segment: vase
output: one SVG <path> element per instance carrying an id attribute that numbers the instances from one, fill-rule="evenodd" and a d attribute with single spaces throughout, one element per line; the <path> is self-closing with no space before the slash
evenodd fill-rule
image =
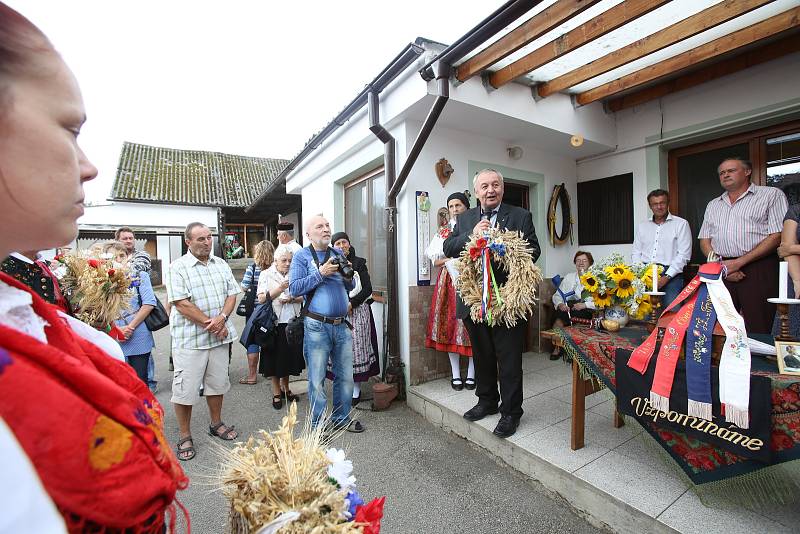
<path id="1" fill-rule="evenodd" d="M 620 327 L 624 327 L 628 323 L 629 317 L 627 310 L 623 307 L 619 305 L 615 305 L 605 310 L 605 319 L 616 321 Z"/>

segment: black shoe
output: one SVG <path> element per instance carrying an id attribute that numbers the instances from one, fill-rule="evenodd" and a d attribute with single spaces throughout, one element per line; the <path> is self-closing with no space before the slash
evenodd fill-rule
<path id="1" fill-rule="evenodd" d="M 552 362 L 561 358 L 561 351 L 559 350 L 551 353 L 549 358 Z"/>
<path id="2" fill-rule="evenodd" d="M 511 436 L 515 433 L 519 423 L 519 419 L 520 418 L 508 415 L 502 415 L 493 432 L 497 436 L 503 438 L 507 438 Z"/>
<path id="3" fill-rule="evenodd" d="M 464 413 L 463 417 L 468 420 L 473 422 L 480 420 L 489 415 L 495 414 L 499 411 L 497 407 L 490 407 L 483 405 L 479 403 L 471 409 Z"/>
<path id="4" fill-rule="evenodd" d="M 473 378 L 466 378 L 465 382 L 464 383 L 464 388 L 468 390 L 475 390 L 476 388 L 475 379 Z"/>
<path id="5" fill-rule="evenodd" d="M 454 390 L 459 391 L 463 390 L 464 388 L 463 381 L 459 378 L 454 378 L 452 379 L 451 380 L 451 386 Z"/>
<path id="6" fill-rule="evenodd" d="M 274 409 L 279 410 L 283 407 L 283 396 L 281 395 L 273 395 L 272 405 Z"/>
<path id="7" fill-rule="evenodd" d="M 352 407 L 358 406 L 357 405 L 360 403 L 361 397 L 360 393 L 357 397 L 353 397 L 352 400 Z"/>

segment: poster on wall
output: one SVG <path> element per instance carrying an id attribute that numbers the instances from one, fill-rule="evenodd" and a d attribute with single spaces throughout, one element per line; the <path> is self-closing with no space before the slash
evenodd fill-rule
<path id="1" fill-rule="evenodd" d="M 430 285 L 431 273 L 431 264 L 425 253 L 430 240 L 430 209 L 431 205 L 428 192 L 422 191 L 416 191 L 416 236 L 417 264 L 417 285 L 422 286 Z"/>

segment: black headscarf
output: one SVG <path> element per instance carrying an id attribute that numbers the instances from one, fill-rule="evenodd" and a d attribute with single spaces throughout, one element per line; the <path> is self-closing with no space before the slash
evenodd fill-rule
<path id="1" fill-rule="evenodd" d="M 355 250 L 348 235 L 344 232 L 337 232 L 331 236 L 331 240 L 330 242 L 332 246 L 341 239 L 346 239 L 350 245 L 350 250 L 347 256 L 348 260 L 349 259 L 355 256 Z"/>
<path id="2" fill-rule="evenodd" d="M 468 199 L 464 193 L 460 192 L 455 192 L 448 196 L 446 204 L 447 203 L 448 207 L 451 200 L 457 199 L 461 201 L 468 210 L 470 207 L 470 203 Z"/>

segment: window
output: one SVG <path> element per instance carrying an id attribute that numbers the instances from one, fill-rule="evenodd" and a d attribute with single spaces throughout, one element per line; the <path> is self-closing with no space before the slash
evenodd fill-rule
<path id="1" fill-rule="evenodd" d="M 578 209 L 578 241 L 581 246 L 632 243 L 634 235 L 633 228 L 633 173 L 628 173 L 607 178 L 577 183 Z"/>
<path id="2" fill-rule="evenodd" d="M 388 228 L 384 209 L 386 193 L 385 175 L 382 167 L 356 179 L 345 185 L 345 229 L 358 256 L 366 258 L 371 281 L 374 290 L 385 290 L 387 286 L 387 258 L 386 247 Z"/>
<path id="3" fill-rule="evenodd" d="M 709 201 L 723 193 L 717 173 L 717 167 L 725 157 L 738 156 L 750 160 L 753 165 L 751 179 L 754 184 L 779 187 L 787 194 L 790 204 L 797 203 L 800 198 L 800 121 L 726 137 L 672 150 L 669 154 L 669 186 L 671 194 L 671 212 L 684 218 L 689 222 L 693 237 L 693 247 L 692 264 L 700 264 L 705 262 L 697 237 L 702 224 L 706 206 Z"/>

